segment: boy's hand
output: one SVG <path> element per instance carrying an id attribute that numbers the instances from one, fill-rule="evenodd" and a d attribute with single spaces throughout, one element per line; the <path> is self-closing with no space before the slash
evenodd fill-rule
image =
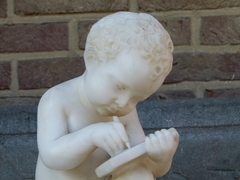
<path id="1" fill-rule="evenodd" d="M 128 136 L 124 127 L 122 123 L 120 122 L 109 122 L 105 123 L 101 123 L 95 124 L 96 128 L 94 128 L 94 130 L 91 135 L 92 142 L 98 147 L 99 147 L 105 150 L 111 157 L 116 155 L 123 151 L 125 148 L 125 142 L 129 141 L 128 140 Z"/>
<path id="2" fill-rule="evenodd" d="M 147 136 L 145 142 L 146 142 L 146 146 L 150 159 L 151 159 L 156 162 L 161 161 L 166 161 L 171 160 L 177 148 L 179 140 L 179 135 L 177 131 L 173 128 L 171 128 L 167 130 L 165 129 L 160 130 L 162 131 L 156 131 L 154 134 L 150 134 L 148 138 Z"/>

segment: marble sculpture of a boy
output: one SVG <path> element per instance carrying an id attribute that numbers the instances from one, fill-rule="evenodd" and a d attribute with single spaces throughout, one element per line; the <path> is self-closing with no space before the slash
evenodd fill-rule
<path id="1" fill-rule="evenodd" d="M 136 105 L 139 101 L 143 101 L 156 91 L 162 84 L 164 80 L 171 70 L 173 57 L 172 58 L 173 45 L 169 35 L 158 21 L 150 15 L 142 13 L 119 12 L 103 18 L 93 25 L 87 38 L 86 46 L 84 54 L 86 69 L 83 75 L 58 85 L 48 90 L 41 99 L 38 109 L 38 133 L 37 138 L 38 142 L 39 154 L 36 172 L 36 180 L 98 180 L 102 179 L 127 180 L 152 180 L 156 177 L 164 175 L 169 169 L 171 165 L 173 156 L 178 145 L 178 132 L 173 128 L 167 130 L 163 129 L 145 137 L 144 133 L 139 121 L 136 109 Z M 114 174 L 100 178 L 96 176 L 95 169 L 111 157 L 115 156 L 127 149 L 126 144 L 128 144 L 132 147 L 145 141 L 147 152 L 146 158 L 132 169 L 116 176 Z M 113 116 L 120 119 L 113 122 Z"/>

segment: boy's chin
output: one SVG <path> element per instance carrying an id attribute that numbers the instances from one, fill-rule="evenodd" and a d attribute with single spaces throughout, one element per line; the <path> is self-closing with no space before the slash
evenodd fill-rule
<path id="1" fill-rule="evenodd" d="M 103 116 L 119 116 L 117 117 L 125 116 L 131 112 L 131 110 L 121 110 L 114 112 L 112 112 L 106 109 L 98 109 L 98 112 Z"/>

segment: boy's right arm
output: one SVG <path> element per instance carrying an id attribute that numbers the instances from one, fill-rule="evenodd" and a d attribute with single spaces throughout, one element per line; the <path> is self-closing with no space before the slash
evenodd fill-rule
<path id="1" fill-rule="evenodd" d="M 124 146 L 124 142 L 127 141 L 127 135 L 125 131 L 124 127 L 120 122 L 116 122 L 98 123 L 87 126 L 84 128 L 72 133 L 68 132 L 67 118 L 64 110 L 61 110 L 61 105 L 58 104 L 58 102 L 51 101 L 51 98 L 43 98 L 39 104 L 38 115 L 38 145 L 40 156 L 44 164 L 51 169 L 60 170 L 66 170 L 71 169 L 79 165 L 98 147 L 100 147 L 107 151 L 111 156 L 114 155 L 123 150 Z"/>

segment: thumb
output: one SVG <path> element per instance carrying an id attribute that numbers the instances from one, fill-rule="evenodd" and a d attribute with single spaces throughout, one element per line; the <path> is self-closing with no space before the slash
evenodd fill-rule
<path id="1" fill-rule="evenodd" d="M 125 128 L 121 122 L 113 122 L 113 126 L 114 128 L 117 132 L 121 138 L 123 142 L 127 142 L 128 140 L 128 136 L 126 132 Z"/>

